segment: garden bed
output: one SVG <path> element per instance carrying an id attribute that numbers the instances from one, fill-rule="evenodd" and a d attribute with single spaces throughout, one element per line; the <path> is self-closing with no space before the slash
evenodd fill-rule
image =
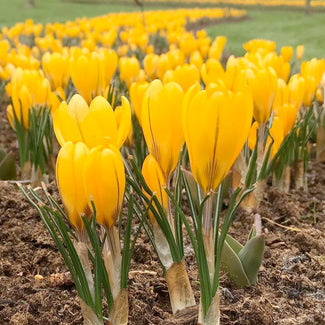
<path id="1" fill-rule="evenodd" d="M 325 194 L 325 164 L 310 162 L 308 172 L 308 193 L 298 190 L 292 190 L 286 195 L 269 186 L 266 191 L 260 209 L 266 242 L 263 264 L 260 270 L 257 285 L 244 289 L 237 289 L 224 274 L 221 278 L 221 321 L 222 325 L 269 324 L 293 325 L 302 324 L 325 324 L 325 214 L 324 210 Z M 38 325 L 49 324 L 83 324 L 76 291 L 61 257 L 35 210 L 25 201 L 23 196 L 14 184 L 2 181 L 0 187 L 0 324 Z M 129 279 L 129 325 L 154 324 L 196 324 L 198 308 L 192 308 L 172 316 L 167 287 L 159 264 L 148 240 L 143 234 L 138 240 L 132 262 Z M 254 216 L 239 209 L 230 232 L 232 236 L 244 243 L 247 238 Z M 1 114 L 0 145 L 17 153 L 14 135 L 10 129 L 4 113 L 6 105 L 1 105 Z M 199 302 L 199 290 L 196 267 L 191 247 L 188 243 L 185 250 L 187 266 L 197 302 Z M 58 199 L 56 186 L 52 183 L 49 188 L 54 197 Z"/>

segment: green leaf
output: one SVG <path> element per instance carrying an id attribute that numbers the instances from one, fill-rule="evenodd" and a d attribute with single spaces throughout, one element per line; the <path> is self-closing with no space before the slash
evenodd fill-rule
<path id="1" fill-rule="evenodd" d="M 265 239 L 263 235 L 257 236 L 250 239 L 238 254 L 238 256 L 241 261 L 247 277 L 249 279 L 250 285 L 255 284 L 257 280 L 258 271 L 263 259 L 265 243 Z"/>

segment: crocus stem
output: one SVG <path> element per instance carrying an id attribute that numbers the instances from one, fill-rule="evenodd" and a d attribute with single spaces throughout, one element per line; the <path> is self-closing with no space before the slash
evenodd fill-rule
<path id="1" fill-rule="evenodd" d="M 174 236 L 175 236 L 175 235 L 174 218 L 171 207 L 171 200 L 169 196 L 168 197 L 168 221 Z M 170 180 L 168 179 L 166 180 L 167 188 L 170 192 Z"/>
<path id="2" fill-rule="evenodd" d="M 213 209 L 214 197 L 212 193 L 208 193 L 209 196 L 204 204 L 203 213 L 203 230 L 204 234 L 209 235 L 211 231 L 212 225 L 213 213 Z"/>
<path id="3" fill-rule="evenodd" d="M 171 305 L 173 313 L 174 315 L 178 311 L 191 306 L 195 306 L 195 301 L 193 292 L 190 283 L 184 262 L 184 261 L 180 262 L 171 264 L 173 265 L 167 270 L 166 277 L 166 282 L 167 282 Z"/>
<path id="4" fill-rule="evenodd" d="M 215 260 L 214 247 L 212 226 L 213 216 L 213 209 L 214 197 L 211 192 L 209 196 L 204 205 L 203 212 L 203 224 L 202 231 L 204 246 L 205 251 L 208 265 L 210 283 L 212 283 L 214 277 L 215 267 Z"/>
<path id="5" fill-rule="evenodd" d="M 156 220 L 152 220 L 152 224 L 154 235 L 154 239 L 159 257 L 162 263 L 166 269 L 169 269 L 173 263 L 172 255 L 170 250 L 169 245 L 164 234 Z"/>
<path id="6" fill-rule="evenodd" d="M 86 277 L 89 288 L 91 294 L 93 299 L 94 299 L 94 282 L 89 259 L 88 254 L 88 249 L 85 240 L 80 240 L 74 244 L 77 253 L 79 258 Z"/>
<path id="7" fill-rule="evenodd" d="M 264 144 L 265 128 L 265 124 L 260 124 L 258 130 L 258 135 L 257 154 L 257 162 L 256 160 L 257 168 L 257 175 L 259 175 L 262 168 L 264 157 Z"/>
<path id="8" fill-rule="evenodd" d="M 127 289 L 121 289 L 118 294 L 114 300 L 114 302 L 113 309 L 111 313 L 110 318 L 112 325 L 126 325 L 128 321 L 128 293 Z"/>
<path id="9" fill-rule="evenodd" d="M 307 191 L 307 183 L 305 171 L 304 164 L 305 163 L 301 160 L 300 160 L 295 163 L 295 188 L 298 189 L 302 187 L 305 190 L 303 191 Z"/>
<path id="10" fill-rule="evenodd" d="M 107 271 L 112 292 L 114 302 L 120 292 L 121 266 L 121 251 L 119 238 L 117 229 L 114 225 L 110 227 L 105 227 L 105 231 L 107 235 L 104 246 L 103 251 L 103 257 L 105 265 Z M 104 235 L 104 229 L 103 232 Z"/>
<path id="11" fill-rule="evenodd" d="M 219 293 L 218 290 L 212 301 L 206 314 L 204 316 L 203 311 L 201 301 L 200 303 L 198 325 L 219 325 L 220 323 L 220 302 Z"/>
<path id="12" fill-rule="evenodd" d="M 316 157 L 317 161 L 322 162 L 324 162 L 325 160 L 325 130 L 322 124 L 319 124 L 317 129 L 316 142 Z"/>
<path id="13" fill-rule="evenodd" d="M 287 164 L 284 168 L 282 175 L 280 179 L 277 179 L 275 174 L 274 173 L 273 178 L 272 185 L 273 185 L 277 187 L 282 191 L 285 193 L 288 193 L 290 188 L 291 174 L 291 167 L 288 165 Z"/>

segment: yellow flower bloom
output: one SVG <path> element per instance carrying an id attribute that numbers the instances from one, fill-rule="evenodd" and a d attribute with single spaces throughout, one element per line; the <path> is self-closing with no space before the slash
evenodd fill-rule
<path id="1" fill-rule="evenodd" d="M 283 46 L 280 51 L 281 55 L 283 58 L 285 62 L 289 62 L 292 57 L 293 53 L 293 48 L 290 46 Z"/>
<path id="2" fill-rule="evenodd" d="M 277 88 L 277 78 L 276 74 L 272 68 L 261 68 L 254 71 L 252 69 L 248 69 L 246 73 L 248 84 L 254 99 L 254 117 L 259 124 L 263 124 L 267 122 L 270 116 L 272 108 L 273 102 Z"/>
<path id="3" fill-rule="evenodd" d="M 38 71 L 32 70 L 22 70 L 21 68 L 17 68 L 14 72 L 10 83 L 6 87 L 7 94 L 11 97 L 12 105 L 8 106 L 7 113 L 10 124 L 14 127 L 14 111 L 20 123 L 23 119 L 24 128 L 27 129 L 29 124 L 28 116 L 30 107 L 39 108 L 48 105 L 50 93 L 50 86 L 48 80 L 43 77 Z"/>
<path id="4" fill-rule="evenodd" d="M 140 65 L 138 60 L 134 57 L 129 58 L 127 57 L 121 57 L 119 63 L 120 75 L 120 79 L 124 81 L 129 89 L 130 85 L 138 79 L 140 71 Z"/>
<path id="5" fill-rule="evenodd" d="M 195 65 L 183 64 L 185 65 L 179 66 L 175 69 L 177 70 L 171 71 L 171 69 L 169 74 L 168 75 L 168 70 L 165 74 L 163 82 L 165 83 L 173 81 L 179 84 L 185 92 L 194 84 L 200 82 L 200 75 L 199 71 L 196 67 Z"/>
<path id="6" fill-rule="evenodd" d="M 82 215 L 90 216 L 90 210 L 86 194 L 84 189 L 82 176 L 84 171 L 84 167 L 88 151 L 87 147 L 84 143 L 78 142 L 79 143 L 66 142 L 59 152 L 56 164 L 56 175 L 57 183 L 63 203 L 67 212 L 69 219 L 73 226 L 79 230 L 83 228 Z"/>
<path id="7" fill-rule="evenodd" d="M 32 105 L 32 99 L 29 91 L 27 87 L 23 86 L 19 89 L 14 88 L 12 94 L 12 105 L 7 106 L 7 116 L 10 123 L 13 128 L 15 128 L 15 115 L 19 122 L 23 122 L 25 130 L 29 129 L 28 128 L 29 122 L 29 110 Z"/>
<path id="8" fill-rule="evenodd" d="M 99 54 L 102 59 L 103 65 L 103 69 L 104 81 L 105 87 L 110 84 L 112 78 L 116 70 L 118 63 L 118 57 L 115 51 L 111 49 L 108 49 L 102 48 L 99 50 Z"/>
<path id="9" fill-rule="evenodd" d="M 81 54 L 79 57 L 76 52 L 76 54 L 71 56 L 70 61 L 70 72 L 72 81 L 79 94 L 85 99 L 88 104 L 98 95 L 102 95 L 105 89 L 104 73 L 103 68 L 103 59 L 95 52 L 85 54 Z"/>
<path id="10" fill-rule="evenodd" d="M 259 126 L 257 122 L 255 120 L 251 127 L 249 133 L 247 141 L 249 149 L 253 151 L 254 147 L 255 148 L 257 140 L 257 131 Z"/>
<path id="11" fill-rule="evenodd" d="M 190 59 L 190 63 L 191 65 L 195 65 L 197 68 L 198 69 L 200 70 L 203 64 L 203 59 L 201 54 L 200 51 L 195 51 L 191 53 Z"/>
<path id="12" fill-rule="evenodd" d="M 51 54 L 47 51 L 42 58 L 42 67 L 45 74 L 47 78 L 50 82 L 52 90 L 55 90 L 60 87 L 65 89 L 68 83 L 69 79 L 69 60 L 68 56 L 64 56 L 61 54 L 56 52 Z"/>
<path id="13" fill-rule="evenodd" d="M 84 187 L 89 203 L 93 200 L 96 210 L 96 220 L 105 227 L 112 227 L 117 219 L 119 215 L 122 205 L 125 187 L 125 174 L 123 161 L 119 150 L 113 146 L 109 146 L 108 148 L 103 148 L 101 145 L 92 149 L 88 154 L 85 163 L 83 176 Z"/>
<path id="14" fill-rule="evenodd" d="M 266 53 L 274 52 L 276 47 L 276 43 L 273 41 L 262 39 L 252 39 L 243 45 L 243 48 L 248 52 L 254 53 L 255 52 L 259 52 L 264 55 L 268 54 Z"/>
<path id="15" fill-rule="evenodd" d="M 305 80 L 301 75 L 297 74 L 294 74 L 290 79 L 288 83 L 289 95 L 289 103 L 293 105 L 299 110 L 303 103 L 303 101 L 305 90 Z"/>
<path id="16" fill-rule="evenodd" d="M 324 95 L 323 89 L 319 88 L 317 88 L 316 93 L 316 98 L 318 102 L 318 103 L 322 104 L 323 103 L 323 99 Z"/>
<path id="17" fill-rule="evenodd" d="M 163 208 L 167 215 L 168 209 L 168 196 L 165 190 L 164 191 L 164 186 L 166 186 L 166 182 L 163 173 L 160 168 L 158 163 L 152 155 L 148 155 L 143 163 L 142 169 L 142 173 L 145 180 L 147 184 L 150 189 L 156 196 L 159 202 Z M 149 210 L 149 215 L 152 220 L 153 218 L 152 213 Z"/>
<path id="18" fill-rule="evenodd" d="M 224 77 L 224 70 L 220 62 L 213 58 L 212 59 L 208 59 L 202 66 L 201 71 L 201 76 L 203 81 L 206 86 L 210 83 L 218 83 L 218 81 Z"/>
<path id="19" fill-rule="evenodd" d="M 130 131 L 131 125 L 131 110 L 128 100 L 124 97 L 122 97 L 121 117 L 120 122 L 118 127 L 115 115 L 111 106 L 104 97 L 98 96 L 93 99 L 89 107 L 83 98 L 79 95 L 74 95 L 68 105 L 66 102 L 62 102 L 58 109 L 53 114 L 53 123 L 56 136 L 61 145 L 68 141 L 76 142 L 81 141 L 85 142 L 90 148 L 100 145 L 106 146 L 110 144 L 120 148 L 126 139 Z"/>
<path id="20" fill-rule="evenodd" d="M 148 82 L 134 82 L 136 83 L 132 83 L 132 84 L 129 91 L 130 98 L 133 110 L 135 114 L 140 125 L 141 125 L 141 112 L 143 99 L 147 88 L 148 88 L 149 84 Z"/>
<path id="21" fill-rule="evenodd" d="M 209 52 L 209 58 L 212 58 L 216 60 L 220 60 L 221 56 L 223 50 L 227 40 L 225 36 L 217 36 L 216 38 L 211 45 Z"/>
<path id="22" fill-rule="evenodd" d="M 277 115 L 278 110 L 286 103 L 288 103 L 289 99 L 289 88 L 288 88 L 286 83 L 281 79 L 279 78 L 277 81 L 278 84 L 276 92 L 273 103 L 273 107 L 272 109 Z"/>
<path id="23" fill-rule="evenodd" d="M 182 115 L 182 106 L 184 94 L 181 87 L 177 83 L 173 82 L 162 85 L 161 80 L 154 80 L 149 86 L 146 91 L 142 106 L 142 113 L 141 122 L 145 139 L 150 153 L 157 161 L 167 181 L 176 167 L 178 161 L 181 148 L 184 142 L 184 138 L 181 119 Z"/>
<path id="24" fill-rule="evenodd" d="M 247 92 L 231 93 L 218 91 L 209 96 L 206 91 L 200 91 L 185 100 L 183 119 L 183 125 L 186 143 L 188 149 L 191 167 L 194 178 L 206 194 L 211 191 L 215 191 L 228 172 L 241 150 L 248 136 L 252 120 L 253 106 L 252 96 Z"/>
<path id="25" fill-rule="evenodd" d="M 304 45 L 298 45 L 296 48 L 296 56 L 299 61 L 302 59 L 304 52 Z"/>
<path id="26" fill-rule="evenodd" d="M 146 55 L 143 61 L 144 69 L 147 74 L 151 80 L 157 76 L 157 71 L 159 60 L 159 56 L 155 54 L 151 53 L 151 54 Z"/>
<path id="27" fill-rule="evenodd" d="M 276 154 L 280 147 L 283 141 L 285 136 L 284 133 L 284 128 L 282 120 L 278 117 L 274 117 L 271 128 L 270 129 L 270 134 L 272 137 L 274 141 L 271 150 L 271 155 L 273 158 L 275 154 Z M 270 138 L 269 141 L 270 143 Z"/>
<path id="28" fill-rule="evenodd" d="M 278 109 L 278 113 L 277 114 L 282 123 L 283 135 L 287 136 L 292 129 L 294 125 L 297 118 L 298 111 L 297 107 L 289 103 L 286 103 Z"/>

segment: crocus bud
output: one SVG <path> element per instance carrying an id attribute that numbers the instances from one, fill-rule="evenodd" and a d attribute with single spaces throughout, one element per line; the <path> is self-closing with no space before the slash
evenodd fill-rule
<path id="1" fill-rule="evenodd" d="M 113 146 L 106 148 L 99 146 L 92 149 L 88 154 L 85 163 L 83 177 L 84 186 L 89 206 L 92 200 L 96 210 L 96 220 L 105 227 L 112 227 L 117 219 L 121 209 L 125 187 L 125 173 L 123 161 L 119 150 Z"/>
<path id="2" fill-rule="evenodd" d="M 67 142 L 62 147 L 59 152 L 56 164 L 56 175 L 57 183 L 64 206 L 67 212 L 68 217 L 73 226 L 78 229 L 82 229 L 83 225 L 82 216 L 84 215 L 88 216 L 91 214 L 83 184 L 83 179 L 82 177 L 85 163 L 88 151 L 87 147 L 84 143 L 80 142 L 75 143 Z"/>
<path id="3" fill-rule="evenodd" d="M 205 194 L 211 191 L 215 191 L 228 172 L 243 147 L 248 135 L 251 125 L 253 109 L 253 101 L 251 95 L 247 92 L 243 92 L 233 93 L 217 91 L 209 96 L 206 91 L 199 91 L 188 99 L 186 105 L 184 105 L 183 122 L 184 133 L 189 155 L 192 172 L 195 179 L 202 189 Z"/>
<path id="4" fill-rule="evenodd" d="M 142 126 L 144 135 L 148 148 L 149 152 L 157 161 L 167 181 L 176 167 L 178 161 L 181 148 L 184 142 L 184 138 L 181 119 L 182 115 L 182 107 L 184 94 L 182 89 L 176 82 L 170 82 L 163 86 L 160 80 L 154 80 L 147 89 L 142 106 Z"/>

